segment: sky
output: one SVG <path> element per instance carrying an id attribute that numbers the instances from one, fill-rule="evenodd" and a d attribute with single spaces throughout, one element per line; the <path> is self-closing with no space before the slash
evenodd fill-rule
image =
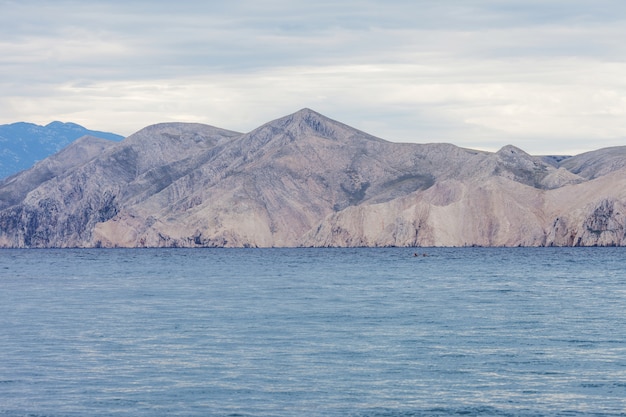
<path id="1" fill-rule="evenodd" d="M 91 129 L 129 135 L 151 124 L 174 121 L 203 123 L 243 133 L 306 107 L 388 141 L 421 143 L 446 142 L 462 147 L 494 151 L 510 143 L 532 154 L 572 155 L 609 146 L 626 145 L 626 4 L 623 0 L 315 0 L 231 0 L 225 1 L 93 0 L 0 0 L 0 124 L 24 121 L 43 125 L 56 120 L 77 123 Z"/>

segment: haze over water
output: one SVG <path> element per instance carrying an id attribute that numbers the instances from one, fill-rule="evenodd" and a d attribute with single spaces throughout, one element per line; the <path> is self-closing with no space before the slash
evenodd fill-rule
<path id="1" fill-rule="evenodd" d="M 332 416 L 511 415 L 614 416 L 626 414 L 626 330 L 624 324 L 626 292 L 625 248 L 519 248 L 393 249 L 222 249 L 0 250 L 0 416 Z"/>

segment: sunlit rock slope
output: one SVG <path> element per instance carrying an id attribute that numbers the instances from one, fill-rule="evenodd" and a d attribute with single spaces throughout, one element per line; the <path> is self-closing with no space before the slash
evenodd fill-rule
<path id="1" fill-rule="evenodd" d="M 243 134 L 200 124 L 173 123 L 150 126 L 117 143 L 87 137 L 31 168 L 0 183 L 0 247 L 244 247 L 325 246 L 521 246 L 624 245 L 626 217 L 626 147 L 605 149 L 572 157 L 549 158 L 532 156 L 511 145 L 493 153 L 461 148 L 448 144 L 404 144 L 385 141 L 323 116 L 311 110 L 304 109 Z"/>

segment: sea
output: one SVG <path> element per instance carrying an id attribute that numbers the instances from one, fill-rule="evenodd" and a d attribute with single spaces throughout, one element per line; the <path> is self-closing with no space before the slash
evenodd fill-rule
<path id="1" fill-rule="evenodd" d="M 377 417 L 416 416 L 626 416 L 626 248 L 486 248 L 214 249 L 42 249 L 0 250 L 0 416 L 58 417 L 65 416 L 342 416 Z"/>

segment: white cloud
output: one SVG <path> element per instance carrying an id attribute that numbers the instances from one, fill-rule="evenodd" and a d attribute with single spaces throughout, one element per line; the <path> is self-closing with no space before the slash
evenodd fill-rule
<path id="1" fill-rule="evenodd" d="M 618 144 L 626 137 L 625 45 L 626 26 L 621 18 L 626 7 L 619 1 L 601 0 L 593 5 L 583 1 L 401 1 L 290 2 L 284 1 L 181 2 L 55 1 L 3 1 L 0 22 L 0 124 L 21 120 L 42 123 L 60 119 L 80 123 L 90 128 L 129 134 L 149 124 L 173 120 L 203 122 L 242 132 L 306 106 L 385 139 L 403 141 L 447 141 L 461 146 L 494 150 L 510 142 L 532 153 L 571 153 Z"/>

